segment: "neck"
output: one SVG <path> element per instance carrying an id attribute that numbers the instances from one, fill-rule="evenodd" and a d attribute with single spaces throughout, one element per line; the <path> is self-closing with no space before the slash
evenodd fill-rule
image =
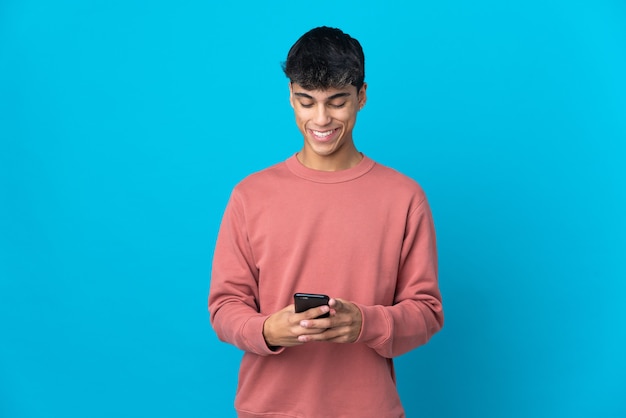
<path id="1" fill-rule="evenodd" d="M 363 157 L 363 155 L 354 148 L 348 152 L 342 153 L 336 153 L 326 156 L 321 156 L 309 151 L 305 147 L 297 154 L 297 158 L 300 163 L 306 167 L 316 170 L 323 171 L 337 171 L 349 169 L 359 164 Z"/>

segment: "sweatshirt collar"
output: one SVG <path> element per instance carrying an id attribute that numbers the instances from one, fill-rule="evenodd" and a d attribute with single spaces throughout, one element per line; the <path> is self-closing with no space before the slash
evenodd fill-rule
<path id="1" fill-rule="evenodd" d="M 295 175 L 303 179 L 319 183 L 337 183 L 350 181 L 358 178 L 369 172 L 374 167 L 375 162 L 366 156 L 364 154 L 361 161 L 355 166 L 348 169 L 336 171 L 322 171 L 309 168 L 301 164 L 295 154 L 288 158 L 285 162 L 289 170 Z"/>

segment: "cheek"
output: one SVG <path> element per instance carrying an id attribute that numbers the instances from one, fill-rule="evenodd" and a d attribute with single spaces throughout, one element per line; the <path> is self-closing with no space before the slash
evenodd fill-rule
<path id="1" fill-rule="evenodd" d="M 354 125 L 356 118 L 356 113 L 352 112 L 347 112 L 343 114 L 339 118 L 338 116 L 338 120 L 341 120 L 344 125 Z"/>
<path id="2" fill-rule="evenodd" d="M 358 107 L 352 106 L 346 106 L 345 108 L 341 109 L 335 114 L 337 119 L 341 120 L 346 122 L 354 120 L 356 116 Z"/>
<path id="3" fill-rule="evenodd" d="M 304 128 L 306 124 L 311 118 L 309 114 L 300 110 L 300 111 L 295 112 L 295 120 L 297 125 Z"/>

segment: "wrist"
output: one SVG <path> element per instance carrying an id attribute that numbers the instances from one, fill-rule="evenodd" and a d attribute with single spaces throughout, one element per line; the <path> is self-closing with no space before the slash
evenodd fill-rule
<path id="1" fill-rule="evenodd" d="M 269 317 L 263 322 L 262 333 L 263 337 L 267 346 L 270 350 L 275 351 L 279 349 L 281 347 L 278 345 L 273 343 L 271 336 L 270 327 L 268 324 L 268 321 Z"/>

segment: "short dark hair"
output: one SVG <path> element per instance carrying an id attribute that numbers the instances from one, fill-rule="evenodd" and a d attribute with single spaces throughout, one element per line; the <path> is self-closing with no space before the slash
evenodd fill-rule
<path id="1" fill-rule="evenodd" d="M 290 80 L 308 90 L 335 88 L 342 88 L 348 85 L 354 85 L 359 92 L 364 83 L 365 73 L 365 60 L 363 51 L 359 42 L 339 29 L 322 26 L 313 29 L 301 36 L 290 49 L 286 60 L 282 65 L 283 71 Z"/>

